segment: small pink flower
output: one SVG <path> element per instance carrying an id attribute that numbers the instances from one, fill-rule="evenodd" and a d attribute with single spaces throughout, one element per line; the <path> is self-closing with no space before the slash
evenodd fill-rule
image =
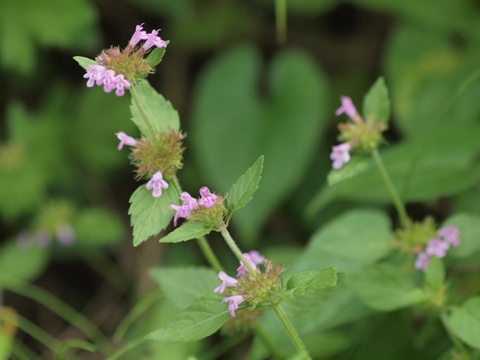
<path id="1" fill-rule="evenodd" d="M 457 247 L 459 246 L 461 242 L 459 238 L 460 233 L 457 227 L 453 226 L 448 226 L 450 227 L 445 227 L 439 230 L 438 233 L 439 236 L 443 237 L 444 241 L 449 244 L 454 246 Z"/>
<path id="2" fill-rule="evenodd" d="M 258 265 L 262 264 L 265 258 L 265 257 L 261 255 L 258 251 L 254 250 L 253 250 L 248 253 L 248 254 L 251 260 L 257 265 Z"/>
<path id="3" fill-rule="evenodd" d="M 332 147 L 332 151 L 330 155 L 331 160 L 333 160 L 332 168 L 336 169 L 340 169 L 343 165 L 345 163 L 349 161 L 350 160 L 350 156 L 349 152 L 351 147 L 349 143 L 342 143 L 342 144 L 335 146 Z"/>
<path id="4" fill-rule="evenodd" d="M 147 31 L 143 31 L 143 23 L 141 24 L 136 26 L 136 29 L 129 43 L 132 47 L 133 49 L 138 42 L 147 38 L 148 36 L 146 32 Z"/>
<path id="5" fill-rule="evenodd" d="M 233 296 L 224 298 L 223 301 L 224 302 L 230 302 L 229 306 L 228 306 L 230 313 L 232 317 L 235 317 L 235 310 L 237 310 L 239 306 L 244 300 L 242 296 L 240 295 L 235 295 Z"/>
<path id="6" fill-rule="evenodd" d="M 426 253 L 422 252 L 420 254 L 419 252 L 417 259 L 415 263 L 415 268 L 423 270 L 425 272 L 427 269 L 430 259 L 430 258 Z"/>
<path id="7" fill-rule="evenodd" d="M 215 288 L 214 291 L 216 293 L 223 293 L 225 290 L 226 286 L 236 286 L 237 282 L 237 280 L 227 275 L 225 272 L 221 271 L 220 273 L 219 271 L 218 277 L 221 281 L 222 279 L 222 284 Z"/>
<path id="8" fill-rule="evenodd" d="M 143 46 L 143 47 L 145 51 L 149 49 L 153 46 L 155 46 L 159 48 L 166 48 L 167 46 L 166 42 L 159 37 L 157 35 L 159 31 L 160 30 L 153 30 L 151 34 L 147 34 L 145 38 L 144 39 L 146 40 Z"/>
<path id="9" fill-rule="evenodd" d="M 116 87 L 115 78 L 115 72 L 112 70 L 105 70 L 101 78 L 97 80 L 97 85 L 101 85 L 103 84 L 105 92 L 109 93 Z"/>
<path id="10" fill-rule="evenodd" d="M 129 89 L 131 85 L 129 81 L 126 80 L 122 74 L 120 74 L 115 77 L 114 77 L 112 82 L 113 88 L 116 88 L 116 93 L 115 91 L 116 96 L 123 96 L 125 93 L 125 88 Z"/>
<path id="11" fill-rule="evenodd" d="M 82 77 L 87 78 L 88 78 L 87 85 L 87 87 L 93 87 L 96 81 L 99 86 L 98 82 L 103 78 L 103 74 L 106 70 L 106 68 L 100 65 L 90 65 L 89 64 L 87 73 Z"/>
<path id="12" fill-rule="evenodd" d="M 198 208 L 198 204 L 196 199 L 191 196 L 188 192 L 182 192 L 180 199 L 184 201 L 184 205 L 186 205 L 189 210 L 190 211 L 191 211 Z"/>
<path id="13" fill-rule="evenodd" d="M 335 115 L 338 116 L 344 113 L 351 118 L 354 117 L 357 112 L 357 111 L 350 97 L 343 96 L 340 98 L 342 103 L 341 107 L 336 110 Z"/>
<path id="14" fill-rule="evenodd" d="M 184 201 L 182 205 L 173 205 L 175 204 L 170 205 L 170 209 L 177 211 L 174 217 L 174 225 L 176 228 L 177 224 L 177 220 L 180 218 L 186 218 L 190 215 L 191 211 L 198 208 L 198 204 L 196 199 L 195 199 L 187 192 L 182 192 L 180 199 Z"/>
<path id="15" fill-rule="evenodd" d="M 136 140 L 123 132 L 119 132 L 115 134 L 120 141 L 119 145 L 118 145 L 117 149 L 120 150 L 122 149 L 124 145 L 133 146 L 137 145 L 136 144 Z"/>
<path id="16" fill-rule="evenodd" d="M 252 251 L 248 253 L 244 253 L 243 255 L 245 259 L 249 264 L 252 268 L 256 269 L 256 265 L 258 265 L 262 263 L 264 259 L 264 257 L 260 255 L 257 251 Z M 240 265 L 237 269 L 237 278 L 242 277 L 243 277 L 249 273 L 248 269 L 244 263 L 240 261 Z"/>
<path id="17" fill-rule="evenodd" d="M 217 198 L 217 195 L 211 193 L 208 187 L 202 187 L 199 192 L 201 196 L 201 198 L 199 201 L 199 205 L 206 207 L 204 208 L 209 208 L 213 206 Z"/>
<path id="18" fill-rule="evenodd" d="M 168 183 L 164 180 L 163 179 L 162 173 L 160 171 L 156 173 L 153 176 L 146 185 L 147 190 L 152 190 L 153 188 L 153 194 L 152 192 L 153 197 L 160 197 L 162 194 L 162 189 L 167 189 L 168 187 Z"/>
<path id="19" fill-rule="evenodd" d="M 435 256 L 439 258 L 443 258 L 446 254 L 447 251 L 449 247 L 448 243 L 438 238 L 433 238 L 429 240 L 426 250 L 426 254 L 430 256 Z"/>

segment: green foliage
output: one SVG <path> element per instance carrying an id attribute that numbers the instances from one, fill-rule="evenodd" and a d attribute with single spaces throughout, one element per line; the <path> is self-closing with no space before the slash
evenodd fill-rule
<path id="1" fill-rule="evenodd" d="M 425 276 L 425 282 L 428 288 L 435 293 L 439 292 L 445 284 L 445 269 L 442 260 L 436 257 L 432 257 L 429 262 Z"/>
<path id="2" fill-rule="evenodd" d="M 210 233 L 213 229 L 200 222 L 187 222 L 160 239 L 160 242 L 165 243 L 175 243 L 182 242 L 199 238 L 206 235 Z"/>
<path id="3" fill-rule="evenodd" d="M 123 230 L 121 221 L 111 213 L 98 208 L 91 208 L 87 209 L 84 209 L 75 214 L 74 218 L 72 220 L 72 225 L 76 238 L 75 242 L 79 244 L 91 246 L 98 246 L 111 244 L 121 241 L 123 234 Z"/>
<path id="4" fill-rule="evenodd" d="M 152 192 L 146 189 L 146 185 L 140 185 L 132 195 L 130 199 L 131 204 L 128 212 L 131 217 L 131 225 L 133 228 L 133 242 L 134 246 L 138 246 L 152 236 L 156 235 L 167 227 L 170 223 L 175 213 L 168 207 L 172 204 L 178 204 L 179 195 L 177 189 L 171 184 L 168 189 L 162 191 L 162 196 L 156 198 L 152 196 Z"/>
<path id="5" fill-rule="evenodd" d="M 150 275 L 159 285 L 168 300 L 178 308 L 183 309 L 191 305 L 194 300 L 206 294 L 213 293 L 214 288 L 219 285 L 219 281 L 215 272 L 211 269 L 198 267 L 179 268 L 159 267 L 150 270 Z"/>
<path id="6" fill-rule="evenodd" d="M 83 69 L 87 70 L 88 66 L 91 65 L 98 65 L 98 63 L 94 60 L 85 57 L 79 56 L 74 56 L 73 58 Z"/>
<path id="7" fill-rule="evenodd" d="M 412 279 L 398 268 L 385 264 L 370 265 L 355 273 L 351 274 L 347 277 L 348 284 L 359 298 L 368 306 L 379 311 L 390 311 L 394 310 L 425 301 L 428 297 L 426 293 L 421 289 L 417 287 Z"/>
<path id="8" fill-rule="evenodd" d="M 388 88 L 386 86 L 384 78 L 380 77 L 369 90 L 365 96 L 363 102 L 363 113 L 365 121 L 372 121 L 375 123 L 384 122 L 382 123 L 388 124 L 390 116 L 390 100 L 388 92 Z"/>
<path id="9" fill-rule="evenodd" d="M 227 306 L 221 301 L 222 295 L 212 293 L 203 296 L 194 300 L 192 304 L 174 317 L 170 322 L 161 328 L 146 336 L 151 339 L 168 342 L 190 342 L 200 340 L 212 334 L 220 328 L 230 316 Z"/>
<path id="10" fill-rule="evenodd" d="M 312 158 L 313 152 L 318 145 L 319 139 L 318 135 L 325 118 L 325 108 L 321 105 L 326 100 L 326 89 L 324 77 L 309 57 L 300 52 L 291 50 L 278 53 L 273 59 L 268 71 L 267 98 L 262 97 L 258 91 L 258 85 L 261 67 L 261 58 L 257 49 L 250 47 L 238 47 L 229 51 L 211 63 L 201 76 L 195 91 L 195 100 L 191 136 L 193 152 L 206 180 L 216 188 L 225 191 L 235 180 L 234 175 L 243 172 L 262 153 L 265 157 L 265 166 L 263 170 L 262 183 L 248 211 L 243 210 L 235 216 L 234 221 L 240 236 L 245 240 L 255 238 L 263 222 L 275 206 L 287 197 L 301 181 Z M 232 154 L 240 155 L 232 159 Z"/>
<path id="11" fill-rule="evenodd" d="M 454 226 L 458 228 L 460 232 L 461 246 L 457 247 L 451 247 L 448 253 L 455 257 L 464 258 L 471 256 L 480 251 L 480 217 L 478 216 L 467 214 L 456 214 L 446 220 L 442 225 L 442 227 L 449 226 Z"/>
<path id="12" fill-rule="evenodd" d="M 339 169 L 332 169 L 329 173 L 327 177 L 327 182 L 329 186 L 335 185 L 337 183 L 349 178 L 353 177 L 367 168 L 368 164 L 368 157 L 361 155 L 353 155 L 350 160 Z"/>
<path id="13" fill-rule="evenodd" d="M 142 113 L 147 117 L 154 131 L 159 133 L 166 132 L 170 129 L 179 130 L 180 126 L 180 122 L 178 113 L 171 104 L 150 85 L 147 80 L 143 80 L 133 88 L 138 97 L 139 106 L 132 97 L 130 108 L 132 115 L 132 120 L 144 136 L 148 138 L 153 139 Z M 138 106 L 142 107 L 140 112 L 140 110 Z"/>
<path id="14" fill-rule="evenodd" d="M 473 297 L 468 300 L 460 307 L 452 307 L 451 314 L 447 319 L 447 323 L 450 330 L 463 341 L 469 345 L 477 349 L 480 349 L 480 297 Z"/>
<path id="15" fill-rule="evenodd" d="M 237 181 L 230 189 L 228 193 L 228 208 L 229 214 L 228 219 L 237 211 L 246 206 L 246 204 L 252 200 L 253 195 L 258 188 L 263 167 L 263 156 L 260 156 L 257 160 Z"/>
<path id="16" fill-rule="evenodd" d="M 287 291 L 281 294 L 283 298 L 295 297 L 314 292 L 329 287 L 335 286 L 337 282 L 336 269 L 334 268 L 326 268 L 328 269 L 315 270 L 311 270 L 298 273 L 289 278 L 286 287 Z"/>
<path id="17" fill-rule="evenodd" d="M 154 68 L 161 62 L 166 52 L 166 48 L 155 48 L 147 57 L 144 61 L 148 63 Z M 168 46 L 169 41 L 166 41 L 166 42 Z"/>

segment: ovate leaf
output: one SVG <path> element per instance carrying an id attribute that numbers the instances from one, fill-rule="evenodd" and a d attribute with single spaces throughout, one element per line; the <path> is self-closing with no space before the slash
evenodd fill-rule
<path id="1" fill-rule="evenodd" d="M 82 68 L 86 70 L 87 69 L 89 65 L 98 65 L 98 63 L 94 60 L 85 57 L 79 56 L 74 56 L 73 58 Z"/>
<path id="2" fill-rule="evenodd" d="M 337 281 L 336 269 L 332 267 L 327 269 L 305 271 L 294 275 L 288 280 L 286 287 L 288 290 L 281 295 L 286 298 L 294 297 L 314 292 L 318 290 L 333 286 L 335 286 Z"/>
<path id="3" fill-rule="evenodd" d="M 260 156 L 257 160 L 237 181 L 232 187 L 228 193 L 229 217 L 235 212 L 242 208 L 252 199 L 253 195 L 257 189 L 260 180 L 263 167 L 263 156 Z"/>
<path id="4" fill-rule="evenodd" d="M 480 297 L 477 296 L 470 299 L 461 306 L 463 307 L 453 307 L 451 314 L 448 318 L 447 323 L 451 331 L 463 341 L 474 348 L 480 349 Z"/>
<path id="5" fill-rule="evenodd" d="M 209 227 L 200 222 L 187 222 L 165 236 L 160 239 L 160 242 L 165 243 L 175 243 L 199 238 L 208 234 L 213 230 Z"/>
<path id="6" fill-rule="evenodd" d="M 386 87 L 384 78 L 380 76 L 364 97 L 363 105 L 363 109 L 364 119 L 367 121 L 371 120 L 375 123 L 383 122 L 387 125 L 390 115 L 390 101 L 387 87 Z"/>
<path id="7" fill-rule="evenodd" d="M 166 51 L 166 48 L 155 48 L 148 56 L 145 60 L 145 62 L 149 63 L 152 67 L 155 67 L 161 62 Z M 169 41 L 166 41 L 166 42 L 168 46 Z"/>
<path id="8" fill-rule="evenodd" d="M 175 212 L 168 207 L 172 204 L 178 204 L 179 195 L 175 187 L 171 186 L 163 192 L 161 196 L 157 198 L 153 197 L 151 191 L 147 190 L 145 185 L 141 185 L 131 196 L 130 201 L 129 215 L 131 215 L 131 225 L 133 228 L 133 242 L 134 246 L 138 246 L 152 236 L 156 235 L 167 227 L 171 221 Z"/>
<path id="9" fill-rule="evenodd" d="M 227 305 L 222 302 L 222 295 L 212 293 L 203 296 L 197 299 L 188 307 L 174 317 L 171 321 L 161 328 L 147 335 L 147 338 L 161 341 L 172 342 L 189 342 L 201 340 L 217 331 L 227 320 L 230 316 Z"/>

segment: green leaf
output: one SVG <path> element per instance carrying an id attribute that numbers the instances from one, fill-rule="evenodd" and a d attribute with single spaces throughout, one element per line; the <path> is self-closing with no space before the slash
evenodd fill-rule
<path id="1" fill-rule="evenodd" d="M 288 280 L 286 287 L 287 291 L 280 295 L 285 298 L 300 296 L 306 294 L 311 293 L 324 288 L 335 286 L 337 282 L 336 268 L 331 267 L 326 269 L 305 271 L 294 275 Z"/>
<path id="2" fill-rule="evenodd" d="M 425 275 L 425 282 L 428 288 L 432 290 L 432 292 L 437 293 L 441 290 L 444 285 L 445 281 L 445 270 L 444 265 L 442 260 L 436 257 L 432 257 L 428 264 L 427 271 Z"/>
<path id="3" fill-rule="evenodd" d="M 461 243 L 459 247 L 451 246 L 448 252 L 448 254 L 458 258 L 464 258 L 472 255 L 479 251 L 480 251 L 480 217 L 478 216 L 467 214 L 457 214 L 447 219 L 442 225 L 442 227 L 450 226 L 454 226 L 458 228 L 460 232 L 459 238 L 460 236 Z"/>
<path id="4" fill-rule="evenodd" d="M 468 300 L 460 307 L 452 307 L 452 311 L 450 315 L 447 319 L 447 324 L 451 331 L 463 341 L 474 348 L 480 349 L 480 297 L 473 297 Z"/>
<path id="5" fill-rule="evenodd" d="M 196 239 L 200 237 L 204 236 L 210 233 L 213 229 L 207 226 L 200 222 L 186 222 L 178 228 L 168 234 L 160 239 L 160 242 L 165 243 L 176 243 L 189 240 Z"/>
<path id="6" fill-rule="evenodd" d="M 383 122 L 387 125 L 390 117 L 390 101 L 387 87 L 386 87 L 384 77 L 379 77 L 372 87 L 368 91 L 364 98 L 363 104 L 363 108 L 364 120 L 368 121 L 372 121 L 375 123 Z"/>
<path id="7" fill-rule="evenodd" d="M 11 241 L 4 244 L 0 249 L 0 274 L 6 275 L 10 278 L 20 279 L 24 281 L 30 281 L 36 278 L 43 270 L 47 264 L 50 257 L 48 249 L 41 248 L 35 245 L 31 245 L 27 247 L 20 247 L 15 241 Z M 2 285 L 0 282 L 0 288 Z"/>
<path id="8" fill-rule="evenodd" d="M 347 278 L 347 283 L 357 296 L 368 306 L 379 311 L 391 311 L 427 300 L 428 296 L 422 289 L 416 287 L 414 281 L 406 274 L 399 269 L 385 264 L 370 265 L 355 273 L 350 274 Z"/>
<path id="9" fill-rule="evenodd" d="M 172 104 L 168 101 L 152 87 L 147 80 L 143 80 L 138 85 L 134 86 L 134 90 L 137 96 L 143 112 L 152 126 L 154 132 L 158 133 L 162 133 L 166 132 L 170 129 L 179 130 L 180 126 L 180 122 L 178 112 L 173 108 Z M 132 116 L 132 120 L 137 126 L 145 137 L 152 139 L 153 137 L 137 104 L 132 95 L 132 99 L 130 107 Z"/>
<path id="10" fill-rule="evenodd" d="M 200 77 L 195 90 L 195 100 L 189 137 L 198 168 L 202 170 L 205 181 L 224 194 L 243 172 L 262 154 L 266 158 L 262 174 L 262 185 L 257 191 L 248 209 L 237 212 L 233 220 L 240 238 L 245 241 L 254 241 L 264 221 L 275 207 L 291 195 L 304 179 L 321 141 L 321 129 L 326 125 L 328 107 L 321 105 L 327 103 L 327 87 L 325 78 L 315 62 L 307 54 L 294 50 L 281 51 L 274 56 L 269 67 L 263 64 L 260 50 L 249 46 L 241 46 L 226 52 L 210 63 Z M 261 86 L 265 78 L 266 84 Z M 265 91 L 259 92 L 264 87 Z"/>
<path id="11" fill-rule="evenodd" d="M 231 188 L 228 193 L 229 219 L 232 215 L 232 214 L 244 207 L 253 197 L 253 195 L 257 189 L 260 181 L 263 167 L 263 163 L 264 157 L 260 156 L 256 161 L 237 181 Z"/>
<path id="12" fill-rule="evenodd" d="M 148 239 L 149 237 L 157 235 L 161 231 L 165 229 L 170 223 L 175 213 L 168 207 L 172 204 L 178 204 L 179 194 L 174 186 L 170 185 L 168 189 L 164 190 L 161 196 L 157 198 L 153 197 L 151 191 L 147 190 L 145 185 L 141 185 L 132 195 L 130 199 L 131 204 L 128 212 L 131 217 L 131 225 L 133 228 L 133 245 L 137 246 Z"/>
<path id="13" fill-rule="evenodd" d="M 92 245 L 106 245 L 115 243 L 122 240 L 123 230 L 122 222 L 113 214 L 107 211 L 97 208 L 91 208 L 89 209 L 84 209 L 76 213 L 72 221 L 72 226 L 75 232 L 76 240 L 79 244 Z"/>
<path id="14" fill-rule="evenodd" d="M 147 63 L 149 63 L 152 67 L 156 67 L 162 60 L 166 52 L 166 48 L 155 48 L 148 56 L 144 61 Z M 168 46 L 169 41 L 167 40 L 166 42 Z"/>
<path id="15" fill-rule="evenodd" d="M 387 255 L 390 250 L 389 239 L 391 238 L 390 223 L 388 217 L 381 212 L 364 209 L 349 212 L 330 222 L 313 234 L 305 251 L 291 270 L 296 272 L 328 266 L 334 267 L 341 272 L 355 271 L 363 266 L 374 262 Z"/>
<path id="16" fill-rule="evenodd" d="M 201 340 L 217 331 L 227 320 L 230 316 L 227 305 L 222 302 L 222 296 L 218 294 L 207 294 L 197 299 L 188 307 L 175 316 L 170 322 L 161 328 L 147 335 L 147 338 L 161 341 L 172 342 L 189 342 Z"/>
<path id="17" fill-rule="evenodd" d="M 327 182 L 329 186 L 331 186 L 337 183 L 354 176 L 359 173 L 363 171 L 367 168 L 368 164 L 368 157 L 361 155 L 355 155 L 351 157 L 350 161 L 345 164 L 339 169 L 332 169 L 327 176 Z"/>
<path id="18" fill-rule="evenodd" d="M 191 305 L 194 300 L 208 293 L 212 293 L 215 287 L 219 285 L 219 281 L 216 274 L 212 269 L 200 267 L 177 268 L 157 267 L 149 271 L 150 276 L 157 282 L 168 300 L 177 307 L 182 309 Z"/>
<path id="19" fill-rule="evenodd" d="M 86 70 L 87 69 L 89 65 L 98 65 L 98 63 L 94 60 L 85 57 L 79 56 L 74 56 L 73 58 L 82 68 Z"/>

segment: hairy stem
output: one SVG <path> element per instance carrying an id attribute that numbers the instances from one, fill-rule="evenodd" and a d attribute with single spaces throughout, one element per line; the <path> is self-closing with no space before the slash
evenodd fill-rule
<path id="1" fill-rule="evenodd" d="M 234 254 L 247 268 L 250 274 L 254 277 L 256 277 L 256 273 L 254 268 L 247 262 L 238 246 L 237 246 L 235 242 L 226 228 L 227 227 L 221 227 L 220 231 L 226 242 Z"/>

